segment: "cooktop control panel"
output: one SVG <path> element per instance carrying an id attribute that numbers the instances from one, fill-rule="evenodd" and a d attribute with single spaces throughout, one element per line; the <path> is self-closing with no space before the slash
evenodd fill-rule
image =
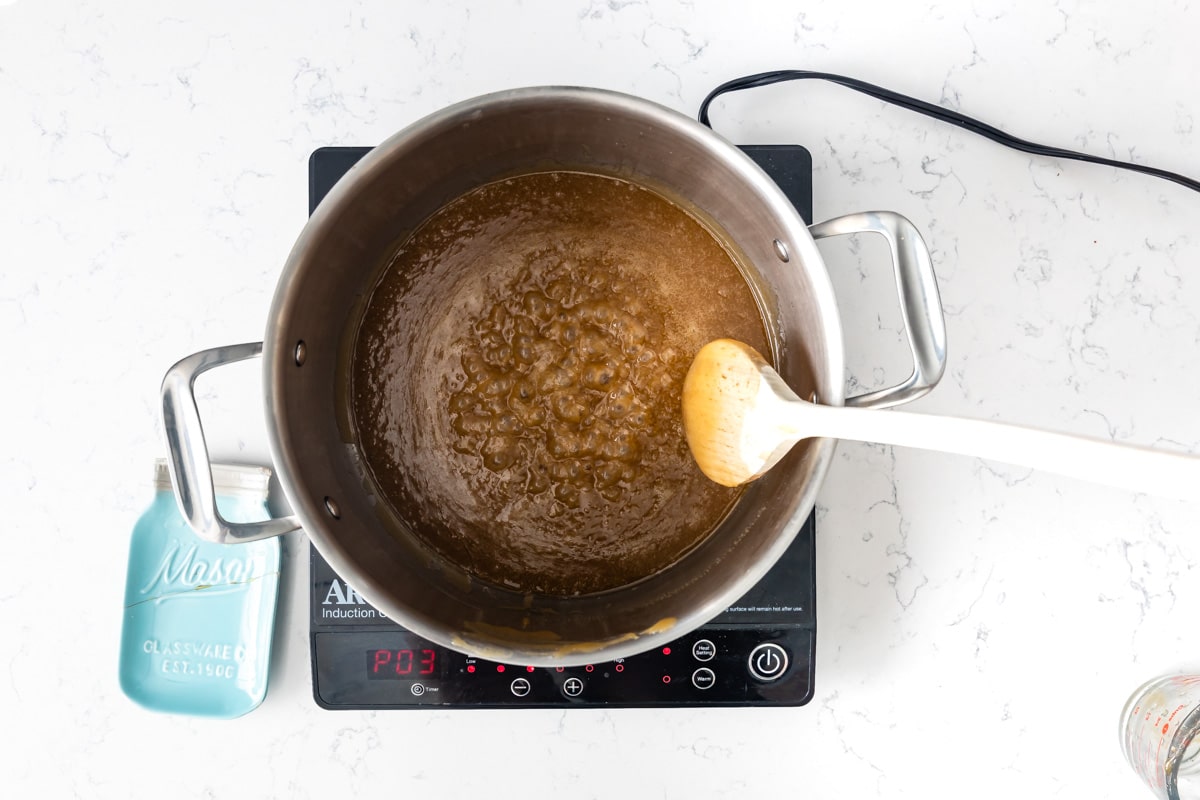
<path id="1" fill-rule="evenodd" d="M 666 645 L 621 660 L 561 668 L 537 668 L 517 663 L 498 663 L 472 658 L 429 642 L 384 617 L 338 576 L 311 545 L 311 606 L 310 634 L 314 699 L 327 709 L 404 709 L 441 708 L 677 706 L 785 706 L 806 704 L 812 697 L 816 630 L 815 601 L 815 525 L 811 515 L 782 557 L 758 584 L 709 624 Z M 811 156 L 802 146 L 784 145 L 743 148 L 779 185 L 807 222 L 812 223 Z M 311 212 L 339 178 L 371 148 L 337 147 L 314 151 L 309 163 L 309 200 Z"/>
<path id="2" fill-rule="evenodd" d="M 816 628 L 812 592 L 814 526 L 811 517 L 776 567 L 741 600 L 709 624 L 664 646 L 619 660 L 570 667 L 538 668 L 518 663 L 500 663 L 466 656 L 428 641 L 390 621 L 338 577 L 315 549 L 311 547 L 313 695 L 320 706 L 331 709 L 493 707 L 768 705 L 801 705 L 812 699 Z"/>
<path id="3" fill-rule="evenodd" d="M 612 706 L 801 704 L 811 696 L 810 672 L 805 668 L 814 650 L 814 631 L 800 628 L 756 629 L 707 627 L 668 646 L 620 660 L 575 667 L 540 668 L 480 660 L 441 648 L 403 630 L 314 634 L 316 701 L 325 708 L 421 706 L 504 707 Z"/>

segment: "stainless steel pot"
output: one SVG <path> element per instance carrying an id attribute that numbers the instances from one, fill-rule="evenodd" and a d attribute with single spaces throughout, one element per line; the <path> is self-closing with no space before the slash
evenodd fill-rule
<path id="1" fill-rule="evenodd" d="M 652 188 L 697 212 L 742 257 L 771 337 L 774 361 L 784 378 L 828 404 L 891 405 L 912 399 L 931 389 L 944 371 L 944 323 L 929 255 L 911 223 L 890 212 L 846 216 L 808 229 L 771 179 L 737 148 L 688 117 L 638 98 L 593 89 L 541 87 L 497 93 L 452 106 L 412 125 L 374 149 L 333 188 L 300 234 L 279 281 L 262 342 L 207 350 L 179 361 L 163 379 L 163 405 L 173 479 L 183 513 L 200 535 L 220 542 L 246 541 L 304 528 L 323 557 L 374 606 L 405 627 L 441 645 L 489 659 L 541 666 L 569 666 L 626 656 L 663 644 L 709 621 L 754 585 L 777 560 L 811 510 L 836 442 L 808 440 L 747 491 L 720 528 L 673 566 L 637 584 L 603 593 L 569 598 L 522 595 L 480 582 L 454 565 L 437 560 L 390 514 L 361 462 L 348 401 L 348 360 L 362 306 L 396 246 L 439 206 L 481 184 L 532 171 L 570 169 L 618 176 Z M 267 426 L 276 472 L 296 516 L 249 525 L 226 522 L 217 514 L 201 424 L 191 388 L 196 375 L 215 366 L 262 354 Z M 914 358 L 914 373 L 902 385 L 845 401 L 843 381 L 843 344 L 837 305 L 815 238 L 864 230 L 882 233 L 891 245 L 901 303 Z"/>

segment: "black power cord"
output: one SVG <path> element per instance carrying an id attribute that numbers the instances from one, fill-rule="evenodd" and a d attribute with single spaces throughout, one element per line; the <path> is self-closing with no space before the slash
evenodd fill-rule
<path id="1" fill-rule="evenodd" d="M 1174 182 L 1194 191 L 1200 192 L 1200 181 L 1183 175 L 1152 167 L 1095 156 L 1079 152 L 1034 143 L 1013 136 L 995 127 L 954 111 L 923 101 L 856 79 L 830 73 L 804 70 L 777 70 L 738 78 L 722 84 L 708 94 L 700 106 L 698 120 L 711 129 L 708 110 L 712 102 L 723 94 L 787 81 L 811 79 L 825 80 L 944 122 L 952 124 L 1008 147 L 1038 156 L 1075 160 L 1129 170 Z"/>

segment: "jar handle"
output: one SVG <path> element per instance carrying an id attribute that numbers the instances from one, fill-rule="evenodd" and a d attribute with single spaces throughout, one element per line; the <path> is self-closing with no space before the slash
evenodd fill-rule
<path id="1" fill-rule="evenodd" d="M 873 211 L 846 215 L 811 226 L 810 231 L 814 239 L 846 234 L 869 232 L 879 233 L 887 240 L 893 261 L 903 321 L 913 359 L 913 373 L 899 385 L 848 398 L 844 405 L 877 408 L 884 408 L 905 403 L 923 396 L 937 384 L 944 372 L 946 360 L 946 333 L 944 316 L 931 259 L 925 243 L 915 226 L 905 217 L 890 211 Z"/>
<path id="2" fill-rule="evenodd" d="M 177 500 L 183 516 L 195 532 L 206 540 L 218 543 L 242 543 L 268 538 L 298 530 L 302 525 L 297 517 L 289 516 L 248 523 L 233 523 L 222 518 L 218 511 L 210 460 L 194 392 L 194 380 L 209 369 L 262 355 L 262 342 L 255 342 L 208 349 L 183 358 L 167 371 L 161 386 L 163 420 L 169 452 L 168 465 Z"/>

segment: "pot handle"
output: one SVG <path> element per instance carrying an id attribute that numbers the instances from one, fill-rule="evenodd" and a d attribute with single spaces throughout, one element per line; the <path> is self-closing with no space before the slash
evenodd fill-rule
<path id="1" fill-rule="evenodd" d="M 163 420 L 169 452 L 168 465 L 180 510 L 192 529 L 205 540 L 220 543 L 243 543 L 285 534 L 301 528 L 298 517 L 288 516 L 249 523 L 233 523 L 222 518 L 217 510 L 215 490 L 208 452 L 194 392 L 194 382 L 199 375 L 215 367 L 259 356 L 262 351 L 262 342 L 256 342 L 219 347 L 198 352 L 179 361 L 167 371 L 161 386 Z"/>
<path id="2" fill-rule="evenodd" d="M 844 405 L 877 408 L 885 408 L 915 400 L 930 391 L 943 376 L 946 360 L 946 334 L 944 317 L 934 271 L 927 247 L 916 227 L 905 217 L 890 211 L 872 211 L 847 215 L 813 225 L 809 229 L 814 239 L 846 234 L 872 232 L 882 234 L 887 241 L 891 252 L 902 315 L 913 360 L 913 373 L 903 382 L 895 386 L 848 398 Z"/>

